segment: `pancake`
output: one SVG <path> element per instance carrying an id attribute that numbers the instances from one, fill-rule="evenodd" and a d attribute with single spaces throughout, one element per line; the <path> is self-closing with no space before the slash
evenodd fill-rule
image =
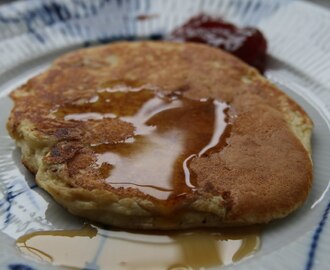
<path id="1" fill-rule="evenodd" d="M 11 93 L 14 105 L 7 123 L 7 129 L 22 151 L 22 162 L 36 177 L 36 183 L 70 212 L 95 222 L 127 228 L 156 229 L 177 229 L 199 227 L 219 227 L 265 223 L 287 215 L 296 209 L 305 201 L 312 184 L 311 139 L 312 122 L 300 106 L 263 77 L 253 68 L 223 51 L 199 43 L 147 42 L 124 42 L 78 50 L 59 57 L 48 69 Z"/>

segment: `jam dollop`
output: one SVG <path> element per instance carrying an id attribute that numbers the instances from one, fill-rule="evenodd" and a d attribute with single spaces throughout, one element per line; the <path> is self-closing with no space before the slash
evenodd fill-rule
<path id="1" fill-rule="evenodd" d="M 205 14 L 200 14 L 200 15 L 193 17 L 181 26 L 177 28 L 170 34 L 169 39 L 173 41 L 183 41 L 205 43 L 215 47 L 223 49 L 239 58 L 250 65 L 258 69 L 261 73 L 265 70 L 266 60 L 267 41 L 261 32 L 257 29 L 253 27 L 246 27 L 240 28 L 220 18 L 213 17 Z"/>

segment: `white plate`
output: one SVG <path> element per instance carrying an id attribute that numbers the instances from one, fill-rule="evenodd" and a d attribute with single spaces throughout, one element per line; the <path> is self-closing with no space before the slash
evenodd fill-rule
<path id="1" fill-rule="evenodd" d="M 262 236 L 262 247 L 255 255 L 236 264 L 227 266 L 221 269 L 328 269 L 330 249 L 330 226 L 327 218 L 330 206 L 329 198 L 330 160 L 330 30 L 330 13 L 316 6 L 303 2 L 278 0 L 274 1 L 262 0 L 202 1 L 160 1 L 156 0 L 96 1 L 32 0 L 27 3 L 23 2 L 0 6 L 0 188 L 0 269 L 53 269 L 53 266 L 37 263 L 26 259 L 15 249 L 15 239 L 19 236 L 31 231 L 79 228 L 83 221 L 68 214 L 46 194 L 34 185 L 33 178 L 21 165 L 18 151 L 7 135 L 5 124 L 12 104 L 7 95 L 11 90 L 42 70 L 57 56 L 66 51 L 100 42 L 108 42 L 116 39 L 141 37 L 156 38 L 161 34 L 165 34 L 191 16 L 203 12 L 220 15 L 235 23 L 243 25 L 258 25 L 267 37 L 269 45 L 269 67 L 265 75 L 278 85 L 304 107 L 314 121 L 315 127 L 313 137 L 314 184 L 310 195 L 303 207 L 289 217 L 267 226 Z M 138 15 L 157 15 L 145 20 L 137 20 Z"/>

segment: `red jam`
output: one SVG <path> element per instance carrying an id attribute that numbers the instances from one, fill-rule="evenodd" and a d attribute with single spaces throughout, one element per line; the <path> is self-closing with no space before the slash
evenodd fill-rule
<path id="1" fill-rule="evenodd" d="M 225 21 L 220 18 L 215 18 L 205 14 L 201 14 L 192 18 L 183 25 L 172 32 L 170 36 L 170 40 L 179 41 L 186 41 L 204 43 L 223 49 L 241 59 L 250 65 L 255 67 L 261 72 L 265 71 L 266 59 L 267 41 L 258 29 L 250 27 L 239 28 L 232 24 Z"/>

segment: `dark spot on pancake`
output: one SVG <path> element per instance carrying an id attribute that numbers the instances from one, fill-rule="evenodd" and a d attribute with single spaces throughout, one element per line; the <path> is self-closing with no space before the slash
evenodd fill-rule
<path id="1" fill-rule="evenodd" d="M 225 203 L 224 203 L 227 210 L 228 211 L 232 208 L 233 204 L 233 200 L 231 194 L 231 192 L 230 191 L 226 191 L 222 193 L 222 198 L 224 199 Z"/>
<path id="2" fill-rule="evenodd" d="M 71 128 L 63 127 L 65 128 L 58 128 L 55 132 L 54 134 L 57 139 L 62 140 L 78 140 L 82 135 L 82 131 L 78 128 L 77 127 Z"/>
<path id="3" fill-rule="evenodd" d="M 61 153 L 59 149 L 57 148 L 52 148 L 51 152 L 51 156 L 53 157 L 57 157 L 61 155 Z"/>
<path id="4" fill-rule="evenodd" d="M 83 147 L 81 144 L 73 142 L 60 142 L 54 146 L 51 150 L 49 155 L 44 158 L 45 161 L 49 164 L 56 164 L 63 163 L 73 158 L 74 156 L 77 152 L 79 150 Z"/>

